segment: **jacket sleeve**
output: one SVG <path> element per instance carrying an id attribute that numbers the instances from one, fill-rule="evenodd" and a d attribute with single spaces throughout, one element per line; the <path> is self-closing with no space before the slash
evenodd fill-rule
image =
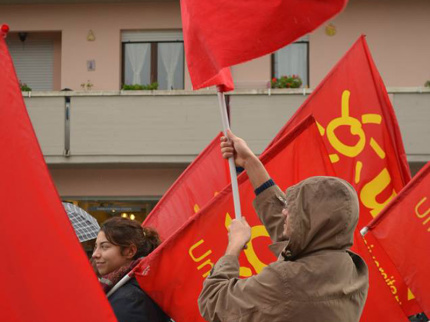
<path id="1" fill-rule="evenodd" d="M 279 187 L 276 185 L 266 189 L 258 195 L 256 197 L 253 202 L 254 209 L 255 209 L 258 216 L 268 232 L 271 238 L 274 243 L 279 242 L 287 240 L 283 235 L 285 217 L 281 214 L 286 205 L 286 196 Z"/>
<path id="2" fill-rule="evenodd" d="M 225 255 L 216 263 L 210 276 L 204 281 L 203 288 L 198 300 L 199 309 L 202 316 L 208 321 L 236 321 L 240 318 L 248 319 L 252 317 L 254 321 L 259 320 L 256 316 L 263 316 L 272 310 L 274 306 L 279 306 L 280 294 L 283 294 L 283 284 L 281 279 L 277 273 L 270 265 L 266 267 L 257 275 L 244 279 L 239 279 L 239 261 L 234 255 Z"/>

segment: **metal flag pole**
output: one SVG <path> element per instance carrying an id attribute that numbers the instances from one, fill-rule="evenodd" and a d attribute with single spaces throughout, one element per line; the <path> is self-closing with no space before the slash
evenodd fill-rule
<path id="1" fill-rule="evenodd" d="M 234 202 L 235 218 L 240 220 L 242 216 L 241 214 L 241 210 L 239 192 L 238 186 L 236 169 L 234 161 L 234 157 L 228 158 L 230 173 L 231 181 L 233 197 Z M 222 86 L 217 86 L 217 91 L 219 104 L 221 115 L 222 122 L 224 135 L 227 136 L 227 130 L 230 129 L 226 105 L 224 92 Z"/>

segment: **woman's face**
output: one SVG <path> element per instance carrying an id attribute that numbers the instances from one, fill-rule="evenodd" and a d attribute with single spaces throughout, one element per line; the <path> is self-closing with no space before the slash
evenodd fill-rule
<path id="1" fill-rule="evenodd" d="M 124 251 L 125 255 L 122 254 L 120 247 L 109 242 L 106 237 L 104 232 L 100 231 L 98 234 L 95 245 L 94 251 L 92 256 L 97 269 L 102 276 L 110 273 L 122 266 L 131 262 L 131 257 L 127 254 L 127 250 Z"/>

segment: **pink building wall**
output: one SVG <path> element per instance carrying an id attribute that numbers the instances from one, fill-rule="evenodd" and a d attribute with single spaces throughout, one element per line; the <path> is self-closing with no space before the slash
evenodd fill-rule
<path id="1" fill-rule="evenodd" d="M 378 69 L 384 81 L 386 86 L 397 87 L 408 87 L 423 86 L 426 81 L 430 79 L 430 0 L 350 0 L 345 10 L 332 21 L 337 30 L 336 35 L 331 37 L 325 34 L 325 26 L 323 26 L 310 35 L 310 79 L 311 87 L 315 87 L 361 34 L 366 34 L 369 47 Z"/>
<path id="2" fill-rule="evenodd" d="M 141 4 L 130 3 L 126 4 L 96 4 L 74 5 L 21 5 L 1 6 L 0 15 L 0 21 L 9 24 L 11 31 L 61 31 L 62 35 L 61 50 L 61 89 L 66 87 L 79 90 L 81 84 L 90 80 L 94 85 L 93 90 L 118 90 L 121 82 L 121 30 L 144 30 L 181 29 L 179 2 L 164 2 L 158 3 L 150 2 Z M 96 71 L 87 71 L 86 61 L 92 59 L 96 60 Z M 96 41 L 86 41 L 89 30 L 93 30 Z"/>
<path id="3" fill-rule="evenodd" d="M 79 91 L 80 84 L 90 80 L 94 85 L 93 90 L 118 90 L 121 82 L 121 30 L 180 30 L 181 25 L 179 1 L 169 2 L 154 2 L 118 4 L 52 5 L 0 5 L 0 21 L 10 24 L 11 31 L 61 31 L 61 46 L 55 46 L 56 61 L 54 78 L 61 78 L 55 89 L 68 87 Z M 325 32 L 326 24 L 310 35 L 310 86 L 315 87 L 336 62 L 362 33 L 367 34 L 367 39 L 373 56 L 387 86 L 422 86 L 430 77 L 430 45 L 428 33 L 430 29 L 430 0 L 350 0 L 346 10 L 332 21 L 337 31 L 334 36 L 328 36 Z M 269 55 L 233 68 L 233 75 L 238 88 L 265 87 L 271 76 L 271 60 Z M 96 71 L 87 71 L 86 61 L 94 59 L 96 63 Z M 185 89 L 192 89 L 187 70 L 185 76 Z M 96 38 L 93 42 L 86 40 L 89 30 L 93 31 Z"/>

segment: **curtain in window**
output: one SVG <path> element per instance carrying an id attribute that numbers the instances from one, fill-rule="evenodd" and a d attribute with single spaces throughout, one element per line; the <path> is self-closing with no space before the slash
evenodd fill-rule
<path id="1" fill-rule="evenodd" d="M 150 83 L 149 74 L 150 59 L 149 54 L 150 44 L 135 43 L 133 44 L 126 44 L 125 49 L 125 84 L 146 84 Z M 146 68 L 143 67 L 146 66 Z"/>
<path id="2" fill-rule="evenodd" d="M 308 75 L 307 70 L 308 66 L 307 62 L 308 56 L 306 43 L 294 43 L 281 49 L 275 53 L 275 76 L 277 77 L 295 74 L 299 75 L 302 80 L 304 86 L 308 84 L 307 74 Z"/>
<path id="3" fill-rule="evenodd" d="M 161 76 L 159 79 L 160 87 L 164 87 L 164 82 L 167 89 L 182 88 L 183 86 L 180 77 L 183 73 L 179 70 L 182 69 L 183 53 L 183 43 L 159 43 L 158 45 L 159 61 L 160 59 L 166 73 L 165 78 L 167 79 L 163 80 Z"/>

